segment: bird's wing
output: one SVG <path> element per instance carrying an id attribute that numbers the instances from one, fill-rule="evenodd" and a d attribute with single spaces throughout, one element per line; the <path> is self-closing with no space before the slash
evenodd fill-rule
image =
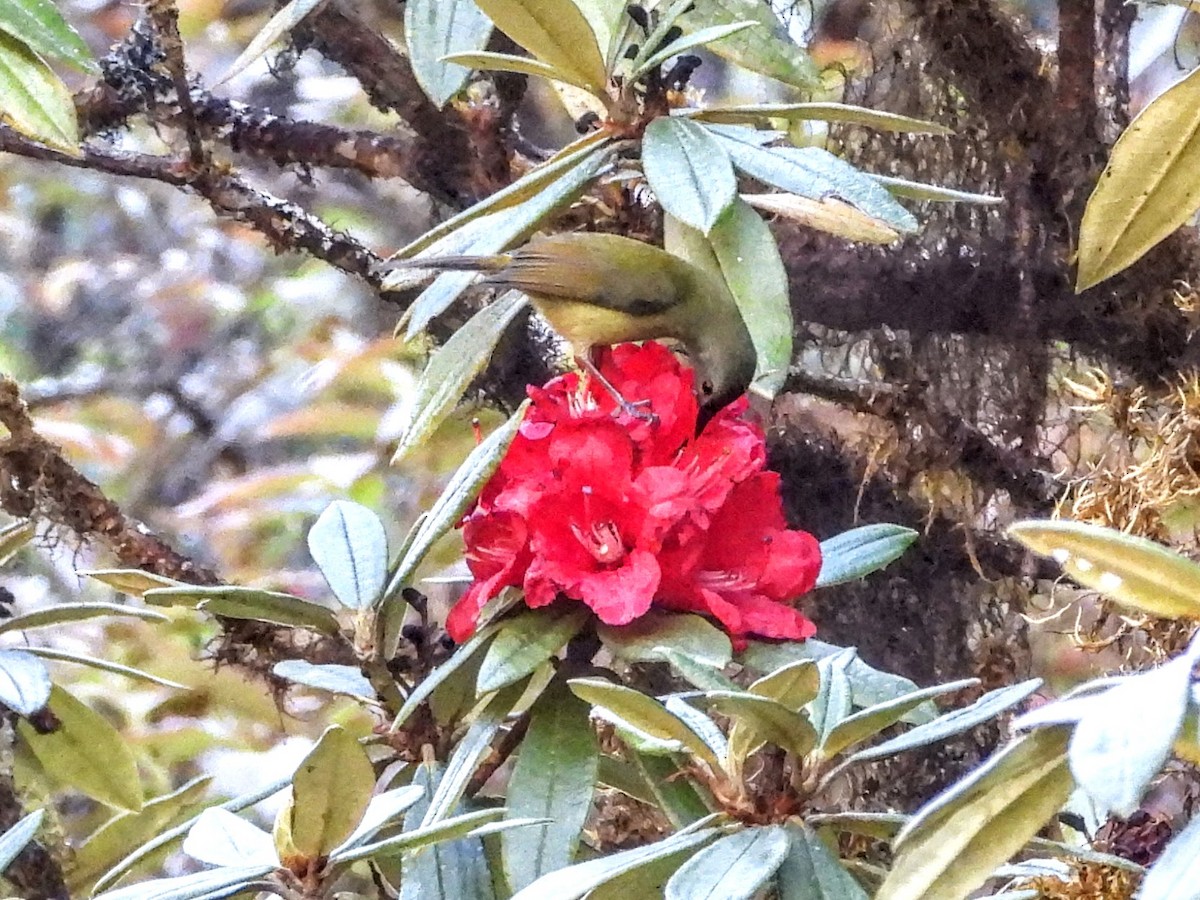
<path id="1" fill-rule="evenodd" d="M 517 289 L 545 301 L 574 301 L 614 310 L 636 317 L 657 315 L 666 312 L 678 303 L 679 296 L 667 279 L 656 279 L 652 290 L 638 291 L 639 285 L 626 282 L 614 283 L 609 266 L 605 262 L 586 253 L 572 254 L 542 251 L 534 247 L 527 247 L 514 254 L 511 262 L 504 270 L 488 275 L 487 282 Z"/>

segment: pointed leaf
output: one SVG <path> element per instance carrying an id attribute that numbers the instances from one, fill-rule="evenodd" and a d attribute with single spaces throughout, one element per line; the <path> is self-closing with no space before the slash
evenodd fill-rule
<path id="1" fill-rule="evenodd" d="M 752 21 L 717 25 L 697 30 L 654 53 L 634 68 L 630 77 L 635 79 L 642 74 L 663 64 L 673 57 L 684 53 L 693 48 L 712 44 L 760 24 Z"/>
<path id="2" fill-rule="evenodd" d="M 498 428 L 473 450 L 456 471 L 431 509 L 393 575 L 385 594 L 385 598 L 395 595 L 410 581 L 420 563 L 436 541 L 460 520 L 483 486 L 499 466 L 509 446 L 515 438 L 528 405 L 527 400 L 506 423 Z"/>
<path id="3" fill-rule="evenodd" d="M 677 741 L 691 753 L 707 763 L 715 771 L 720 768 L 720 760 L 697 734 L 656 700 L 638 691 L 598 679 L 582 679 L 572 679 L 568 683 L 572 691 L 583 700 L 611 711 L 621 718 L 658 740 Z"/>
<path id="4" fill-rule="evenodd" d="M 413 688 L 390 727 L 392 732 L 399 729 L 420 704 L 428 700 L 435 690 L 457 671 L 468 663 L 496 633 L 498 626 L 493 625 L 479 629 L 466 643 L 458 647 L 449 659 L 440 664 Z"/>
<path id="5" fill-rule="evenodd" d="M 4 565 L 36 535 L 36 524 L 31 520 L 26 521 L 19 521 L 0 529 L 0 566 Z"/>
<path id="6" fill-rule="evenodd" d="M 0 649 L 0 702 L 19 715 L 29 717 L 42 710 L 51 698 L 51 681 L 45 665 L 27 651 Z"/>
<path id="7" fill-rule="evenodd" d="M 740 690 L 738 685 L 722 673 L 719 668 L 685 653 L 669 648 L 657 648 L 676 673 L 700 690 Z"/>
<path id="8" fill-rule="evenodd" d="M 392 464 L 396 463 L 415 447 L 422 445 L 454 410 L 468 387 L 486 367 L 498 342 L 511 322 L 527 305 L 527 297 L 516 291 L 508 291 L 495 301 L 484 307 L 454 333 L 446 343 L 434 353 L 422 374 L 415 391 L 410 412 L 401 432 L 399 444 L 392 458 Z"/>
<path id="9" fill-rule="evenodd" d="M 828 760 L 845 749 L 870 737 L 901 720 L 904 715 L 933 698 L 964 689 L 979 684 L 979 679 L 972 678 L 948 683 L 921 690 L 869 708 L 845 718 L 832 729 L 822 742 L 821 755 Z"/>
<path id="10" fill-rule="evenodd" d="M 775 119 L 798 120 L 814 120 L 853 124 L 891 132 L 926 134 L 953 134 L 953 129 L 930 121 L 849 104 L 830 102 L 804 102 L 785 104 L 770 103 L 698 108 L 685 110 L 681 114 L 699 121 L 735 124 Z"/>
<path id="11" fill-rule="evenodd" d="M 1200 900 L 1200 818 L 1194 818 L 1183 830 L 1173 837 L 1149 871 L 1137 896 L 1142 900 Z"/>
<path id="12" fill-rule="evenodd" d="M 528 611 L 501 623 L 499 632 L 489 647 L 478 674 L 477 694 L 481 695 L 507 686 L 527 677 L 545 661 L 556 654 L 578 633 L 590 616 L 587 607 L 570 606 Z"/>
<path id="13" fill-rule="evenodd" d="M 186 586 L 182 582 L 163 576 L 137 569 L 100 569 L 96 570 L 80 570 L 78 574 L 96 579 L 121 593 L 140 598 L 146 591 L 161 588 Z"/>
<path id="14" fill-rule="evenodd" d="M 749 900 L 774 874 L 789 852 L 790 844 L 787 833 L 782 826 L 774 825 L 760 828 L 749 828 L 722 838 L 700 851 L 684 863 L 668 882 L 665 894 L 667 900 Z"/>
<path id="15" fill-rule="evenodd" d="M 788 277 L 775 240 L 766 223 L 746 202 L 736 199 L 709 234 L 709 240 L 719 262 L 722 275 L 734 297 L 754 343 L 757 359 L 754 388 L 768 397 L 772 397 L 782 388 L 792 361 L 793 343 L 793 320 L 789 296 Z"/>
<path id="16" fill-rule="evenodd" d="M 645 131 L 642 146 L 642 160 L 646 178 L 663 208 L 684 223 L 708 235 L 722 214 L 737 199 L 737 183 L 729 157 L 716 140 L 696 123 L 681 118 L 661 117 L 652 121 Z"/>
<path id="17" fill-rule="evenodd" d="M 327 634 L 336 634 L 339 630 L 337 619 L 329 609 L 290 594 L 228 585 L 212 586 L 188 586 L 152 589 L 143 593 L 144 602 L 154 605 L 184 605 L 213 615 L 262 621 L 285 626 L 301 627 Z"/>
<path id="18" fill-rule="evenodd" d="M 374 857 L 386 858 L 440 843 L 449 843 L 518 828 L 535 827 L 543 823 L 539 820 L 521 819 L 501 822 L 506 810 L 502 808 L 489 808 L 462 814 L 426 827 L 415 828 L 398 835 L 338 853 L 334 861 L 343 864 Z M 443 872 L 454 871 L 454 863 L 462 859 L 453 846 L 437 848 L 437 853 L 451 853 L 440 867 Z M 457 895 L 448 893 L 440 895 L 450 900 L 456 900 Z M 420 809 L 409 812 L 420 814 Z"/>
<path id="19" fill-rule="evenodd" d="M 1114 145 L 1107 165 L 1086 205 L 1079 232 L 1079 263 L 1076 288 L 1078 293 L 1125 269 L 1189 219 L 1200 205 L 1200 181 L 1194 175 L 1200 163 L 1200 69 L 1196 69 L 1149 103 L 1126 129 Z"/>
<path id="20" fill-rule="evenodd" d="M 24 816 L 0 836 L 0 873 L 4 872 L 11 863 L 34 837 L 44 817 L 44 810 L 39 809 Z"/>
<path id="21" fill-rule="evenodd" d="M 419 785 L 409 785 L 387 791 L 372 797 L 355 831 L 337 848 L 330 853 L 331 858 L 337 858 L 363 845 L 384 828 L 395 823 L 400 816 L 425 796 L 425 788 Z"/>
<path id="22" fill-rule="evenodd" d="M 875 746 L 854 753 L 850 759 L 857 762 L 880 758 L 918 747 L 940 742 L 970 729 L 992 718 L 1024 700 L 1042 685 L 1041 679 L 1033 679 L 995 690 L 986 694 L 970 706 L 949 713 L 897 737 Z"/>
<path id="23" fill-rule="evenodd" d="M 294 803 L 290 820 L 291 841 L 296 850 L 305 857 L 314 860 L 327 855 L 346 840 L 358 825 L 370 801 L 375 782 L 373 767 L 359 742 L 339 725 L 328 728 L 300 765 L 293 777 Z"/>
<path id="24" fill-rule="evenodd" d="M 606 88 L 607 76 L 603 57 L 589 22 L 572 0 L 477 0 L 480 7 L 507 35 L 539 59 L 587 84 L 592 93 L 599 94 Z"/>
<path id="25" fill-rule="evenodd" d="M 149 881 L 97 895 L 93 900 L 222 900 L 245 892 L 249 886 L 274 870 L 275 866 L 260 866 L 245 868 L 221 868 L 208 870 L 190 875 Z"/>
<path id="26" fill-rule="evenodd" d="M 811 721 L 821 739 L 827 737 L 836 725 L 849 715 L 852 705 L 852 689 L 847 671 L 856 654 L 854 648 L 849 648 L 819 661 L 818 666 L 821 679 L 820 690 L 809 706 Z"/>
<path id="27" fill-rule="evenodd" d="M 449 54 L 441 59 L 445 62 L 482 71 L 495 71 L 510 72 L 543 78 L 553 82 L 559 82 L 575 86 L 585 91 L 589 90 L 589 85 L 575 73 L 557 68 L 533 58 L 489 51 L 478 51 Z"/>
<path id="28" fill-rule="evenodd" d="M 323 691 L 359 698 L 372 702 L 376 702 L 376 692 L 374 688 L 358 667 L 332 664 L 315 665 L 300 659 L 279 661 L 273 668 L 271 673 L 280 678 Z"/>
<path id="29" fill-rule="evenodd" d="M 26 44 L 0 30 L 0 114 L 16 131 L 75 157 L 79 155 L 79 138 L 75 109 L 70 92 L 59 77 Z"/>
<path id="30" fill-rule="evenodd" d="M 51 0 L 10 0 L 0 4 L 0 30 L 26 45 L 30 50 L 42 57 L 63 62 L 82 72 L 94 72 L 98 68 L 87 45 L 75 30 L 62 16 Z"/>
<path id="31" fill-rule="evenodd" d="M 593 889 L 626 873 L 686 850 L 694 850 L 704 845 L 720 834 L 718 829 L 708 828 L 687 832 L 681 832 L 654 844 L 608 855 L 549 873 L 516 893 L 510 900 L 578 900 Z"/>
<path id="32" fill-rule="evenodd" d="M 632 752 L 633 762 L 651 791 L 650 802 L 662 811 L 676 830 L 694 827 L 699 822 L 709 816 L 712 811 L 701 794 L 695 779 L 688 773 L 681 769 L 676 757 L 650 756 L 636 751 Z"/>
<path id="33" fill-rule="evenodd" d="M 29 647 L 26 652 L 43 659 L 77 664 L 81 665 L 174 689 L 187 690 L 188 686 L 153 674 L 143 670 L 115 663 L 108 660 L 42 647 Z"/>
<path id="34" fill-rule="evenodd" d="M 679 21 L 686 33 L 707 26 L 750 20 L 760 23 L 762 27 L 738 34 L 711 46 L 712 52 L 738 66 L 805 90 L 812 90 L 820 86 L 820 76 L 814 63 L 789 35 L 769 5 L 753 0 L 696 0 L 691 12 Z"/>
<path id="35" fill-rule="evenodd" d="M 965 192 L 941 186 L 928 184 L 894 177 L 871 174 L 871 178 L 884 187 L 894 196 L 920 201 L 939 202 L 963 202 L 982 205 L 1001 205 L 1006 200 L 1000 196 Z"/>
<path id="36" fill-rule="evenodd" d="M 231 812 L 218 808 L 211 808 L 203 811 L 192 826 L 183 843 L 183 851 L 197 861 L 216 866 L 243 867 L 269 866 L 277 868 L 280 864 L 272 838 L 270 834 Z"/>
<path id="37" fill-rule="evenodd" d="M 573 859 L 585 819 L 589 813 L 599 760 L 598 746 L 589 718 L 587 705 L 575 697 L 559 682 L 547 689 L 532 708 L 529 731 L 522 743 L 506 794 L 509 818 L 540 818 L 549 820 L 548 824 L 506 832 L 502 839 L 504 869 L 513 890 L 520 890 L 540 877 L 569 865 Z"/>
<path id="38" fill-rule="evenodd" d="M 38 734 L 26 719 L 17 723 L 18 732 L 48 775 L 102 803 L 124 809 L 139 811 L 143 804 L 143 795 L 133 754 L 112 724 L 61 688 L 54 686 L 51 692 L 49 708 L 59 722 L 59 728 L 47 734 Z"/>
<path id="39" fill-rule="evenodd" d="M 817 582 L 817 587 L 826 587 L 855 580 L 883 568 L 902 555 L 918 536 L 917 531 L 898 525 L 881 523 L 852 529 L 821 542 L 822 567 Z"/>
<path id="40" fill-rule="evenodd" d="M 724 760 L 728 757 L 729 751 L 727 740 L 715 723 L 709 716 L 695 708 L 679 696 L 672 695 L 665 698 L 663 702 L 665 708 L 678 718 L 701 738 L 717 758 Z M 737 691 L 737 685 L 732 687 Z"/>
<path id="41" fill-rule="evenodd" d="M 1120 602 L 1156 616 L 1168 618 L 1200 618 L 1200 566 L 1149 540 L 1090 524 L 1065 521 L 1027 521 L 1014 524 L 1008 531 L 1009 535 L 1036 552 L 1053 557 L 1074 580 Z"/>
<path id="42" fill-rule="evenodd" d="M 372 605 L 379 599 L 386 580 L 388 560 L 387 536 L 383 524 L 373 511 L 356 503 L 336 500 L 328 506 L 309 531 L 307 539 L 309 551 L 333 593 L 344 606 L 357 610 Z"/>
<path id="43" fill-rule="evenodd" d="M 230 80 L 267 52 L 273 44 L 297 26 L 325 0 L 292 0 L 276 13 L 272 17 L 235 61 L 214 84 L 218 86 Z"/>
<path id="44" fill-rule="evenodd" d="M 469 69 L 442 60 L 451 53 L 481 50 L 486 46 L 492 32 L 492 22 L 479 8 L 474 0 L 407 0 L 404 13 L 405 37 L 409 61 L 418 82 L 435 106 L 441 107 L 463 87 L 470 75 Z"/>
<path id="45" fill-rule="evenodd" d="M 83 621 L 97 617 L 118 616 L 139 618 L 148 621 L 167 621 L 168 617 L 157 611 L 121 604 L 96 602 L 98 603 L 67 603 L 50 606 L 4 620 L 0 624 L 0 634 L 36 629 L 65 623 Z"/>
<path id="46" fill-rule="evenodd" d="M 624 626 L 616 627 L 598 624 L 597 633 L 603 643 L 613 654 L 629 662 L 654 662 L 664 660 L 661 650 L 670 648 L 715 667 L 724 667 L 732 660 L 732 646 L 727 635 L 702 617 L 690 614 L 662 613 L 652 611 Z"/>
<path id="47" fill-rule="evenodd" d="M 868 895 L 812 830 L 805 825 L 787 825 L 790 843 L 789 853 L 778 870 L 779 900 L 869 900 Z"/>
<path id="48" fill-rule="evenodd" d="M 896 840 L 894 866 L 877 894 L 876 900 L 960 900 L 985 882 L 995 868 L 1022 847 L 1064 804 L 1073 786 L 1065 757 L 1067 729 L 1044 729 L 1016 742 L 922 808 Z"/>
<path id="49" fill-rule="evenodd" d="M 833 196 L 814 199 L 791 193 L 770 193 L 741 194 L 743 201 L 755 209 L 850 241 L 878 244 L 891 244 L 901 236 L 894 228 Z"/>
<path id="50" fill-rule="evenodd" d="M 813 726 L 805 716 L 790 709 L 778 702 L 755 694 L 723 691 L 713 691 L 704 693 L 704 702 L 712 709 L 732 718 L 752 731 L 762 740 L 775 744 L 799 756 L 804 756 L 816 746 L 817 734 Z"/>

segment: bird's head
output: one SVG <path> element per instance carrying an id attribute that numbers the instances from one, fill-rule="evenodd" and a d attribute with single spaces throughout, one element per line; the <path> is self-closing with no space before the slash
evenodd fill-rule
<path id="1" fill-rule="evenodd" d="M 746 342 L 720 340 L 700 350 L 693 358 L 696 382 L 696 392 L 700 407 L 697 429 L 698 433 L 722 409 L 746 393 L 755 376 L 756 360 L 753 346 L 747 338 Z"/>

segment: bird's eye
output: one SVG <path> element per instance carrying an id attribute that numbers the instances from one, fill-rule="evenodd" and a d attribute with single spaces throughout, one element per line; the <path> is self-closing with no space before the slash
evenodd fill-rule
<path id="1" fill-rule="evenodd" d="M 706 396 L 712 396 L 715 390 L 713 383 L 706 379 L 701 386 L 702 393 Z"/>

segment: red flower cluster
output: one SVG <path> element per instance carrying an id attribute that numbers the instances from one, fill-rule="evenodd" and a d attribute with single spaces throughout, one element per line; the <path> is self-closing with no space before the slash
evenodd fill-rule
<path id="1" fill-rule="evenodd" d="M 623 625 L 658 607 L 713 616 L 735 639 L 750 635 L 801 640 L 815 633 L 815 626 L 789 603 L 812 588 L 820 568 L 819 544 L 809 533 L 788 529 L 782 512 L 778 475 L 765 470 L 765 439 L 761 428 L 744 419 L 745 398 L 722 411 L 694 438 L 698 409 L 692 390 L 692 376 L 663 345 L 620 345 L 603 356 L 599 368 L 627 400 L 647 400 L 658 421 L 646 421 L 618 412 L 614 399 L 597 384 L 580 388 L 578 374 L 567 374 L 529 392 L 533 402 L 512 446 L 463 524 L 467 561 L 475 581 L 448 616 L 447 631 L 458 642 L 472 634 L 482 606 L 506 586 L 523 586 L 528 607 L 546 606 L 561 596 L 586 603 L 606 624 Z"/>

